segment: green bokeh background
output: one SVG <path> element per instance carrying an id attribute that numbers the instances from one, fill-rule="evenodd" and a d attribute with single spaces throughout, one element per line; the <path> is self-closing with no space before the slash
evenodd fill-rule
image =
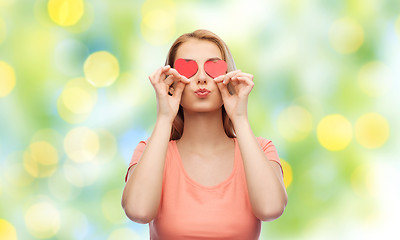
<path id="1" fill-rule="evenodd" d="M 283 216 L 272 222 L 263 222 L 261 239 L 398 239 L 400 235 L 398 225 L 400 190 L 399 138 L 400 40 L 400 2 L 396 0 L 326 0 L 216 1 L 172 0 L 166 1 L 84 0 L 84 14 L 75 25 L 62 27 L 50 19 L 46 0 L 0 0 L 0 60 L 12 67 L 16 77 L 16 85 L 8 95 L 0 98 L 0 220 L 5 220 L 9 229 L 16 231 L 17 239 L 40 239 L 32 231 L 33 225 L 28 220 L 34 205 L 47 203 L 47 212 L 37 215 L 37 224 L 44 227 L 53 217 L 59 221 L 55 230 L 36 230 L 47 233 L 42 239 L 148 239 L 148 226 L 129 221 L 124 214 L 120 204 L 126 170 L 134 149 L 139 141 L 149 137 L 154 126 L 156 114 L 156 101 L 154 91 L 146 76 L 164 64 L 168 50 L 174 40 L 182 34 L 201 28 L 213 31 L 227 43 L 233 55 L 237 68 L 254 75 L 255 86 L 249 98 L 249 117 L 254 134 L 273 141 L 281 158 L 290 165 L 292 181 L 288 187 L 289 202 Z M 97 100 L 90 114 L 83 121 L 72 123 L 60 116 L 57 101 L 67 82 L 72 79 L 85 77 L 84 63 L 91 54 L 99 51 L 106 51 L 115 56 L 119 64 L 119 77 L 111 86 L 96 88 Z M 100 135 L 100 150 L 92 163 L 78 163 L 70 160 L 64 145 L 67 134 L 78 127 L 87 127 Z M 322 119 L 330 114 L 340 114 L 352 125 L 351 140 L 342 150 L 330 151 L 320 143 L 317 128 Z M 45 177 L 33 177 L 24 166 L 24 156 L 32 143 L 44 139 L 58 151 L 58 162 L 53 173 Z M 389 125 L 389 136 L 380 147 L 373 148 L 365 147 L 356 137 L 358 119 L 366 113 L 378 113 Z M 287 138 L 279 116 L 291 106 L 299 106 L 311 115 L 311 129 L 298 139 Z M 373 61 L 385 66 L 384 75 L 370 77 L 379 94 L 372 94 L 362 89 L 359 79 L 361 69 Z M 347 25 L 336 25 L 341 18 L 357 23 L 364 34 L 359 46 L 351 52 L 341 52 L 334 44 L 354 40 L 354 32 L 340 32 Z M 4 221 L 0 225 L 0 240 L 5 235 Z M 76 183 L 78 178 L 82 178 L 83 186 Z M 339 40 L 335 40 L 335 31 L 339 32 Z M 288 132 L 295 127 L 288 125 Z"/>

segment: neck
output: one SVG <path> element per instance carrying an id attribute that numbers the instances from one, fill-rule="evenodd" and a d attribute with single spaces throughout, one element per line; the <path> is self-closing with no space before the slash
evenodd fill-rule
<path id="1" fill-rule="evenodd" d="M 190 146 L 190 149 L 195 152 L 214 152 L 220 147 L 226 146 L 226 142 L 233 142 L 226 134 L 224 130 L 223 122 L 222 117 L 222 108 L 213 111 L 209 112 L 196 112 L 184 111 L 184 128 L 182 136 L 177 142 L 181 144 L 186 146 Z"/>

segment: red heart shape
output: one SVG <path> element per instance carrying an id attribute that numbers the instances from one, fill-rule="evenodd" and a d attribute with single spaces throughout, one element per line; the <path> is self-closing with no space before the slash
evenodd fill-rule
<path id="1" fill-rule="evenodd" d="M 178 71 L 178 73 L 186 77 L 186 78 L 190 78 L 191 77 L 197 73 L 198 67 L 197 63 L 193 60 L 187 60 L 180 58 L 176 60 L 174 64 L 174 68 Z"/>
<path id="2" fill-rule="evenodd" d="M 210 61 L 205 62 L 204 67 L 205 70 L 207 74 L 213 78 L 215 78 L 226 73 L 227 69 L 227 64 L 224 60 L 220 60 L 216 61 L 215 62 L 210 60 Z"/>

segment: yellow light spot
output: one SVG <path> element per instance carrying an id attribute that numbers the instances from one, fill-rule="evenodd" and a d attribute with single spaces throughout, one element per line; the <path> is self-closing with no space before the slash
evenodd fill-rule
<path id="1" fill-rule="evenodd" d="M 13 68 L 8 64 L 6 62 L 0 61 L 0 98 L 6 96 L 14 89 L 16 82 L 15 74 Z"/>
<path id="2" fill-rule="evenodd" d="M 329 115 L 323 118 L 319 123 L 317 127 L 317 136 L 319 141 L 322 146 L 331 151 L 336 151 L 341 150 L 347 147 L 350 142 L 352 138 L 352 127 L 350 122 L 346 118 L 341 115 L 337 114 L 332 114 L 334 115 Z"/>
<path id="3" fill-rule="evenodd" d="M 24 151 L 17 151 L 19 152 L 14 152 L 8 155 L 5 159 L 3 158 L 4 163 L 6 167 L 6 171 L 2 172 L 2 177 L 5 181 L 4 183 L 7 185 L 13 186 L 17 187 L 17 193 L 21 193 L 20 189 L 27 187 L 34 181 L 34 177 L 33 177 L 25 170 L 22 159 L 23 159 Z M 4 190 L 13 190 L 13 188 L 8 188 Z"/>
<path id="4" fill-rule="evenodd" d="M 117 152 L 117 142 L 115 138 L 111 133 L 106 130 L 98 130 L 95 132 L 97 132 L 99 139 L 99 143 L 100 145 L 98 155 L 97 153 L 98 160 L 106 162 L 106 161 L 110 161 L 113 159 Z"/>
<path id="5" fill-rule="evenodd" d="M 82 122 L 87 119 L 92 111 L 94 106 L 97 101 L 97 89 L 90 84 L 83 78 L 76 78 L 69 81 L 65 86 L 57 101 L 57 108 L 60 115 L 64 120 L 70 123 L 78 123 Z"/>
<path id="6" fill-rule="evenodd" d="M 66 178 L 69 182 L 75 186 L 79 187 L 83 187 L 88 186 L 94 183 L 98 178 L 100 171 L 100 166 L 98 161 L 80 162 L 79 163 L 68 160 L 63 167 L 63 168 Z"/>
<path id="7" fill-rule="evenodd" d="M 113 189 L 115 190 L 108 191 L 103 198 L 102 203 L 102 210 L 103 214 L 108 221 L 113 224 L 121 224 L 125 222 L 127 218 L 121 207 L 120 203 L 121 189 Z"/>
<path id="8" fill-rule="evenodd" d="M 23 158 L 24 162 L 24 167 L 27 172 L 34 177 L 41 178 L 50 176 L 54 173 L 58 165 L 58 153 L 56 149 L 49 143 L 44 141 L 38 141 L 40 142 L 35 142 L 30 145 L 28 150 L 24 154 Z"/>
<path id="9" fill-rule="evenodd" d="M 286 109 L 282 111 L 278 118 L 278 129 L 280 133 L 286 140 L 294 142 L 300 141 L 305 139 L 310 133 L 312 129 L 312 116 L 307 110 L 302 107 L 298 106 L 291 106 Z"/>
<path id="10" fill-rule="evenodd" d="M 34 133 L 30 140 L 31 144 L 32 142 L 45 141 L 51 143 L 53 147 L 58 151 L 56 152 L 62 152 L 64 151 L 63 146 L 63 137 L 59 132 L 54 129 L 50 128 L 43 128 L 45 129 L 40 129 Z"/>
<path id="11" fill-rule="evenodd" d="M 14 2 L 17 0 L 0 0 L 0 6 L 8 6 L 14 4 Z"/>
<path id="12" fill-rule="evenodd" d="M 84 91 L 83 89 L 75 87 L 76 88 L 69 88 L 64 90 L 62 95 L 62 99 L 66 107 L 74 113 L 78 113 L 78 114 L 90 112 L 92 109 L 94 104 L 94 100 L 89 93 Z"/>
<path id="13" fill-rule="evenodd" d="M 363 146 L 367 148 L 378 148 L 382 146 L 387 140 L 389 136 L 390 130 L 389 125 L 386 119 L 382 116 L 377 113 L 367 113 L 360 117 L 357 121 L 355 127 L 355 133 L 357 141 Z"/>
<path id="14" fill-rule="evenodd" d="M 5 22 L 0 18 L 0 44 L 4 41 L 6 37 L 6 33 L 7 31 Z"/>
<path id="15" fill-rule="evenodd" d="M 16 230 L 12 224 L 7 221 L 3 219 L 0 219 L 0 240 L 17 240 L 17 235 Z"/>
<path id="16" fill-rule="evenodd" d="M 132 230 L 128 228 L 120 228 L 115 230 L 110 234 L 110 235 L 107 240 L 118 240 L 123 239 L 138 240 L 142 239 L 139 234 Z"/>
<path id="17" fill-rule="evenodd" d="M 84 4 L 82 0 L 49 0 L 48 5 L 48 11 L 51 19 L 57 24 L 61 26 L 70 26 L 75 24 L 80 20 L 83 15 L 84 11 Z"/>
<path id="18" fill-rule="evenodd" d="M 364 41 L 364 33 L 363 29 L 360 24 L 353 20 L 349 18 L 343 18 L 334 22 L 331 28 L 330 37 L 331 42 L 334 49 L 343 54 L 347 54 L 352 53 L 356 51 L 360 48 Z"/>
<path id="19" fill-rule="evenodd" d="M 25 217 L 25 222 L 28 229 L 31 234 L 35 237 L 40 239 L 54 237 L 52 236 L 56 235 L 60 227 L 60 216 L 59 212 L 54 205 L 48 202 L 42 202 L 32 205 L 27 211 Z"/>
<path id="20" fill-rule="evenodd" d="M 96 87 L 105 87 L 113 84 L 119 75 L 119 64 L 117 59 L 111 54 L 105 51 L 99 51 L 101 52 L 96 52 L 90 55 L 86 60 L 84 64 L 84 71 L 86 79 L 91 84 Z"/>
<path id="21" fill-rule="evenodd" d="M 400 40 L 400 16 L 399 16 L 396 21 L 395 24 L 396 31 L 399 38 Z"/>
<path id="22" fill-rule="evenodd" d="M 64 148 L 66 153 L 70 159 L 76 162 L 85 162 L 94 160 L 94 159 L 97 154 L 99 150 L 99 140 L 98 136 L 95 132 L 90 129 L 86 127 L 77 127 L 68 132 L 65 138 L 64 143 Z"/>
<path id="23" fill-rule="evenodd" d="M 292 169 L 289 163 L 284 160 L 280 158 L 280 159 L 284 174 L 284 183 L 286 188 L 287 188 L 291 185 L 293 177 Z"/>
<path id="24" fill-rule="evenodd" d="M 386 93 L 390 89 L 392 81 L 392 77 L 390 71 L 388 67 L 382 63 L 378 62 L 371 62 L 364 65 L 361 69 L 358 75 L 358 83 L 361 89 L 368 95 L 373 97 L 377 97 L 382 95 Z"/>
<path id="25" fill-rule="evenodd" d="M 173 1 L 169 0 L 165 1 L 155 0 L 148 0 L 143 3 L 142 8 L 142 13 L 141 32 L 146 41 L 156 45 L 161 45 L 167 43 L 172 40 L 175 34 L 176 30 L 175 9 L 175 5 Z"/>
<path id="26" fill-rule="evenodd" d="M 67 108 L 62 100 L 62 98 L 58 98 L 57 103 L 57 109 L 59 114 L 62 119 L 69 123 L 74 124 L 80 123 L 85 121 L 90 115 L 90 113 L 80 114 L 76 114 L 72 112 Z"/>
<path id="27" fill-rule="evenodd" d="M 351 176 L 351 184 L 353 191 L 361 197 L 367 197 L 376 196 L 378 189 L 376 179 L 376 175 L 373 170 L 373 166 L 370 165 L 372 164 L 362 164 L 355 169 Z"/>

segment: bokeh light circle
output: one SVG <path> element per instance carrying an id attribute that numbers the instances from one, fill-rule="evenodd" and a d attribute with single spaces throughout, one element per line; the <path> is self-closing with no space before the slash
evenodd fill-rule
<path id="1" fill-rule="evenodd" d="M 92 54 L 87 58 L 84 64 L 84 72 L 86 80 L 94 86 L 97 87 L 104 87 L 109 86 L 115 82 L 119 75 L 119 64 L 117 59 L 113 55 L 108 52 L 104 51 L 100 51 Z"/>
<path id="2" fill-rule="evenodd" d="M 4 219 L 0 219 L 0 240 L 17 240 L 17 235 L 15 227 L 10 223 L 6 220 Z"/>
<path id="3" fill-rule="evenodd" d="M 312 129 L 312 117 L 310 113 L 304 108 L 299 106 L 290 106 L 282 111 L 278 117 L 277 122 L 278 129 L 280 133 L 286 140 L 294 142 L 300 141 L 305 139 L 310 133 Z"/>
<path id="4" fill-rule="evenodd" d="M 389 136 L 390 130 L 389 125 L 387 121 L 384 117 L 377 113 L 368 113 L 361 116 L 357 121 L 355 125 L 355 133 L 356 139 L 360 144 L 366 148 L 378 148 L 382 146 L 387 140 Z"/>
<path id="5" fill-rule="evenodd" d="M 145 40 L 152 44 L 157 45 L 161 45 L 167 43 L 172 40 L 175 34 L 176 30 L 176 21 L 174 11 L 175 13 L 175 3 L 170 0 L 163 1 L 157 0 L 148 0 L 143 3 L 142 8 L 142 13 L 141 32 Z"/>
<path id="6" fill-rule="evenodd" d="M 399 16 L 396 21 L 395 24 L 396 31 L 399 39 L 400 39 L 400 16 Z"/>
<path id="7" fill-rule="evenodd" d="M 331 43 L 335 50 L 337 50 L 339 53 L 346 54 L 352 53 L 356 51 L 360 48 L 364 41 L 364 31 L 361 25 L 352 19 L 348 18 L 343 18 L 335 21 L 331 28 L 330 37 Z"/>
<path id="8" fill-rule="evenodd" d="M 71 161 L 68 161 L 64 164 L 63 169 L 64 173 L 67 180 L 69 182 L 73 185 L 77 187 L 84 187 L 88 186 L 92 184 L 97 180 L 99 176 L 101 171 L 99 162 L 97 161 L 83 162 L 79 162 L 79 163 Z"/>
<path id="9" fill-rule="evenodd" d="M 283 159 L 281 157 L 280 160 L 284 174 L 284 184 L 287 189 L 291 184 L 293 179 L 293 174 L 292 169 L 289 163 Z"/>
<path id="10" fill-rule="evenodd" d="M 60 153 L 64 151 L 63 144 L 63 139 L 64 137 L 56 130 L 52 128 L 44 128 L 36 131 L 33 135 L 30 140 L 30 143 L 44 141 L 49 143 Z"/>
<path id="11" fill-rule="evenodd" d="M 25 222 L 28 229 L 31 234 L 35 237 L 41 239 L 50 238 L 57 234 L 60 227 L 60 214 L 56 207 L 52 203 L 48 202 L 40 202 L 34 204 L 26 211 L 25 218 Z"/>
<path id="12" fill-rule="evenodd" d="M 351 185 L 353 190 L 357 195 L 361 197 L 365 197 L 376 196 L 378 191 L 378 189 L 376 179 L 376 174 L 373 169 L 374 169 L 374 165 L 373 167 L 371 163 L 366 163 L 358 166 L 356 168 L 353 172 L 351 176 Z"/>
<path id="13" fill-rule="evenodd" d="M 344 149 L 348 146 L 352 138 L 352 127 L 350 122 L 343 116 L 339 114 L 333 114 L 324 117 L 319 123 L 317 127 L 317 134 L 318 140 L 321 145 L 327 149 L 331 151 L 336 151 Z"/>
<path id="14" fill-rule="evenodd" d="M 67 82 L 58 98 L 57 103 L 57 108 L 58 112 L 62 119 L 70 123 L 79 123 L 87 119 L 91 113 L 98 98 L 97 89 L 90 84 L 83 78 L 76 78 Z"/>
<path id="15" fill-rule="evenodd" d="M 81 88 L 75 87 L 71 87 L 66 89 L 65 89 L 62 94 L 62 99 L 65 105 L 70 111 L 74 113 L 79 114 L 87 113 L 91 111 L 95 103 L 95 100 L 90 93 Z"/>
<path id="16" fill-rule="evenodd" d="M 39 178 L 47 177 L 51 175 L 57 170 L 58 164 L 59 159 L 57 150 L 49 143 L 45 141 L 37 141 L 39 142 L 34 142 L 30 144 L 29 148 L 24 154 L 23 159 L 24 163 L 24 167 L 27 172 L 34 177 Z"/>
<path id="17" fill-rule="evenodd" d="M 0 0 L 0 7 L 6 7 L 11 5 L 15 3 L 16 0 Z"/>
<path id="18" fill-rule="evenodd" d="M 14 88 L 16 83 L 16 79 L 14 70 L 10 65 L 3 61 L 0 61 L 0 98 L 3 97 L 7 96 Z"/>
<path id="19" fill-rule="evenodd" d="M 387 66 L 382 63 L 378 62 L 371 62 L 366 64 L 360 69 L 357 80 L 360 87 L 362 91 L 368 95 L 373 97 L 377 97 L 382 95 L 386 93 L 392 87 L 392 78 L 390 70 Z"/>
<path id="20" fill-rule="evenodd" d="M 57 24 L 61 26 L 70 26 L 75 24 L 80 20 L 84 13 L 84 4 L 82 0 L 49 0 L 48 5 L 48 10 L 50 18 Z"/>
<path id="21" fill-rule="evenodd" d="M 64 140 L 64 148 L 66 153 L 70 159 L 76 162 L 85 162 L 94 160 L 94 159 L 97 154 L 99 150 L 99 139 L 97 134 L 92 130 L 86 127 L 78 127 L 69 131 L 66 136 Z"/>
<path id="22" fill-rule="evenodd" d="M 16 151 L 18 152 L 13 152 L 8 155 L 4 158 L 1 159 L 0 164 L 0 174 L 1 178 L 6 186 L 15 186 L 13 187 L 4 188 L 4 191 L 15 191 L 15 195 L 22 194 L 26 194 L 26 192 L 19 191 L 22 189 L 27 188 L 31 185 L 35 178 L 25 170 L 23 162 L 21 159 L 23 159 L 24 153 L 27 151 Z"/>
<path id="23" fill-rule="evenodd" d="M 99 140 L 99 151 L 97 155 L 98 160 L 104 162 L 111 161 L 117 153 L 117 141 L 114 135 L 108 131 L 104 129 L 100 129 L 95 132 L 98 134 Z"/>
<path id="24" fill-rule="evenodd" d="M 132 230 L 128 228 L 120 228 L 115 230 L 110 234 L 110 235 L 107 240 L 119 240 L 123 239 L 138 240 L 142 239 L 139 234 Z"/>

